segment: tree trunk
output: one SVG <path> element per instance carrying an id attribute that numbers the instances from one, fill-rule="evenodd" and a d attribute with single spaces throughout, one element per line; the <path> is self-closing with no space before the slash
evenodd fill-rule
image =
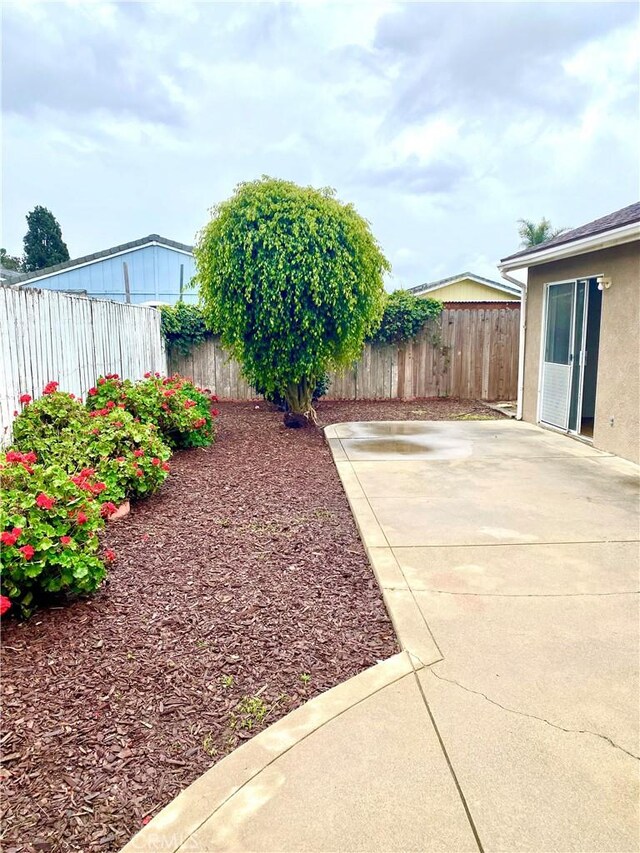
<path id="1" fill-rule="evenodd" d="M 287 387 L 285 394 L 285 399 L 288 406 L 288 410 L 284 415 L 284 420 L 285 426 L 292 428 L 300 428 L 316 422 L 315 412 L 312 406 L 312 398 L 314 383 L 305 378 L 299 383 L 290 383 Z"/>

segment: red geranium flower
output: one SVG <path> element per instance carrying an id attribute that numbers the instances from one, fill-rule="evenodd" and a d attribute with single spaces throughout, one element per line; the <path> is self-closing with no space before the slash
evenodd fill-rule
<path id="1" fill-rule="evenodd" d="M 84 512 L 80 511 L 77 515 L 76 519 L 78 524 L 84 524 L 88 521 L 88 517 Z"/>
<path id="2" fill-rule="evenodd" d="M 3 531 L 0 535 L 0 543 L 6 546 L 13 546 L 17 540 L 18 536 L 14 533 L 9 531 Z"/>
<path id="3" fill-rule="evenodd" d="M 144 374 L 144 378 L 149 379 L 147 378 L 151 378 L 151 372 L 147 372 Z"/>
<path id="4" fill-rule="evenodd" d="M 11 608 L 12 604 L 10 599 L 4 595 L 0 595 L 0 616 L 2 616 Z"/>
<path id="5" fill-rule="evenodd" d="M 121 456 L 117 457 L 116 457 L 115 461 L 119 462 L 117 463 L 122 463 L 126 461 L 125 457 Z"/>
<path id="6" fill-rule="evenodd" d="M 35 552 L 34 548 L 30 545 L 25 545 L 18 549 L 22 554 L 25 560 L 31 560 Z"/>
<path id="7" fill-rule="evenodd" d="M 106 549 L 104 553 L 104 556 L 107 562 L 112 562 L 116 559 L 116 555 L 114 551 L 111 549 Z"/>
<path id="8" fill-rule="evenodd" d="M 43 509 L 50 510 L 55 504 L 55 499 L 49 497 L 43 493 L 40 493 L 36 499 L 36 505 Z"/>
<path id="9" fill-rule="evenodd" d="M 114 401 L 111 400 L 106 403 L 106 408 L 110 410 L 114 408 L 115 406 L 115 405 Z"/>
<path id="10" fill-rule="evenodd" d="M 215 409 L 212 409 L 211 411 L 211 415 L 214 417 L 216 417 L 220 414 L 219 410 Z"/>
<path id="11" fill-rule="evenodd" d="M 65 546 L 71 544 L 72 540 L 73 539 L 69 536 L 61 536 L 60 538 L 60 542 Z"/>
<path id="12" fill-rule="evenodd" d="M 114 514 L 117 510 L 116 505 L 112 502 L 104 502 L 101 507 L 101 515 L 106 518 Z"/>
<path id="13" fill-rule="evenodd" d="M 96 495 L 99 494 L 106 489 L 106 484 L 102 482 L 96 482 L 91 488 L 92 493 Z"/>
<path id="14" fill-rule="evenodd" d="M 101 377 L 97 380 L 97 385 L 101 386 L 105 384 L 106 380 L 105 378 Z"/>
<path id="15" fill-rule="evenodd" d="M 168 472 L 170 469 L 170 467 L 168 463 L 167 462 L 163 462 L 161 467 L 162 467 L 163 470 Z"/>
<path id="16" fill-rule="evenodd" d="M 161 460 L 158 458 L 154 457 L 151 461 L 153 466 L 158 466 L 161 464 Z"/>
<path id="17" fill-rule="evenodd" d="M 186 399 L 188 400 L 185 400 L 184 407 L 188 409 L 196 405 L 195 401 L 190 399 Z"/>
<path id="18" fill-rule="evenodd" d="M 135 450 L 134 451 L 134 456 L 138 458 L 144 456 L 144 451 L 141 449 L 137 449 Z"/>
<path id="19" fill-rule="evenodd" d="M 53 393 L 57 390 L 59 383 L 54 381 L 50 381 L 50 382 L 46 384 L 43 390 L 43 394 L 46 395 Z"/>
<path id="20" fill-rule="evenodd" d="M 32 399 L 30 395 L 28 394 L 24 394 L 20 396 L 19 401 L 22 404 L 28 404 Z"/>
<path id="21" fill-rule="evenodd" d="M 135 472 L 137 476 L 142 477 L 144 476 L 144 472 L 139 468 L 137 468 Z"/>
<path id="22" fill-rule="evenodd" d="M 96 396 L 98 392 L 97 388 L 95 387 L 93 387 L 89 389 L 88 394 L 90 396 Z"/>

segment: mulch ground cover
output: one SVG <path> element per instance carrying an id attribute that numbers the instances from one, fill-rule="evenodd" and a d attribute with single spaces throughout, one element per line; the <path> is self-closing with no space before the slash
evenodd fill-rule
<path id="1" fill-rule="evenodd" d="M 3 853 L 30 851 L 116 851 L 167 802 L 233 748 L 308 699 L 398 651 L 397 643 L 321 431 L 284 429 L 281 414 L 265 404 L 219 404 L 218 439 L 214 447 L 182 452 L 173 457 L 171 475 L 158 495 L 133 506 L 130 516 L 109 526 L 104 538 L 118 556 L 106 585 L 91 599 L 41 610 L 25 623 L 3 620 L 2 694 L 3 716 L 1 789 L 3 810 Z M 466 401 L 425 400 L 412 402 L 320 403 L 321 424 L 352 420 L 435 419 L 491 414 L 484 406 Z"/>

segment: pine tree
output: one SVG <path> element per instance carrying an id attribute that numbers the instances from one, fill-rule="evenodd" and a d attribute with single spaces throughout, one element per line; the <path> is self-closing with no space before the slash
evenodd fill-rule
<path id="1" fill-rule="evenodd" d="M 26 216 L 28 227 L 28 231 L 24 238 L 24 270 L 28 272 L 34 271 L 69 260 L 70 256 L 66 243 L 62 239 L 61 227 L 52 213 L 45 207 L 38 205 Z"/>

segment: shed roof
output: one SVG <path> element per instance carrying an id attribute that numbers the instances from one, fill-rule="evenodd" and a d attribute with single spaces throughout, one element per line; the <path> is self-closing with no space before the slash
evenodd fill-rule
<path id="1" fill-rule="evenodd" d="M 520 297 L 521 293 L 520 289 L 504 282 L 499 282 L 485 278 L 471 272 L 464 272 L 459 274 L 438 280 L 422 284 L 408 289 L 408 292 L 417 294 L 434 291 L 455 283 L 468 279 L 511 295 Z"/>
<path id="2" fill-rule="evenodd" d="M 28 273 L 21 274 L 14 282 L 20 285 L 52 274 L 61 271 L 65 271 L 75 267 L 87 264 L 129 251 L 139 249 L 152 244 L 161 245 L 191 254 L 193 253 L 193 246 L 168 239 L 156 234 L 152 234 L 145 237 L 98 252 Z"/>

